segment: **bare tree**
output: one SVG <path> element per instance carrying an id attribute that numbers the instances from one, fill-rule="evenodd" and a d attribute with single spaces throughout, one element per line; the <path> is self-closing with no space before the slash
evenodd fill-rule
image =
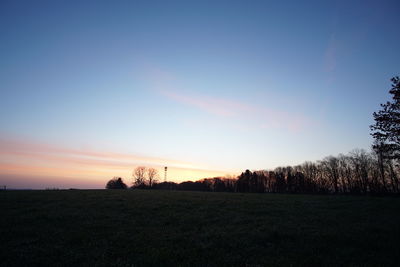
<path id="1" fill-rule="evenodd" d="M 368 171 L 370 163 L 370 157 L 366 151 L 362 149 L 354 149 L 353 151 L 349 153 L 349 157 L 353 167 L 354 178 L 357 186 L 356 189 L 360 192 L 365 193 L 369 191 L 369 182 Z"/>
<path id="2" fill-rule="evenodd" d="M 158 177 L 158 171 L 154 168 L 148 168 L 147 171 L 147 183 L 149 186 L 150 187 L 154 186 L 155 183 L 157 183 Z"/>
<path id="3" fill-rule="evenodd" d="M 352 171 L 350 157 L 346 155 L 340 154 L 338 155 L 339 167 L 339 175 L 341 183 L 342 191 L 345 193 L 349 193 L 353 191 L 354 190 L 354 186 L 352 180 Z"/>
<path id="4" fill-rule="evenodd" d="M 337 158 L 332 156 L 328 156 L 323 159 L 320 163 L 321 164 L 323 169 L 326 173 L 326 176 L 329 180 L 332 187 L 333 187 L 334 193 L 338 193 L 339 191 L 339 175 L 338 170 L 339 166 L 339 162 Z"/>
<path id="5" fill-rule="evenodd" d="M 143 166 L 139 166 L 135 168 L 132 174 L 133 180 L 133 185 L 136 187 L 144 186 L 146 181 L 145 178 L 147 168 Z"/>

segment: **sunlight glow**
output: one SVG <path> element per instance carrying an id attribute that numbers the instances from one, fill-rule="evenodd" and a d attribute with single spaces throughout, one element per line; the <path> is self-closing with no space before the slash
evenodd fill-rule
<path id="1" fill-rule="evenodd" d="M 36 183 L 31 183 L 39 178 L 42 184 L 40 187 L 50 186 L 63 188 L 71 184 L 73 180 L 76 187 L 103 188 L 107 180 L 115 176 L 122 176 L 129 185 L 132 181 L 131 174 L 134 168 L 140 165 L 156 168 L 159 171 L 160 181 L 163 181 L 163 166 L 169 166 L 168 175 L 168 180 L 178 182 L 225 175 L 230 172 L 210 170 L 203 168 L 196 167 L 195 164 L 179 161 L 154 157 L 145 157 L 134 155 L 110 152 L 86 151 L 34 143 L 1 140 L 0 161 L 0 178 L 3 182 L 7 179 L 9 186 L 20 184 L 14 179 L 21 180 L 25 180 L 25 186 L 36 187 Z"/>

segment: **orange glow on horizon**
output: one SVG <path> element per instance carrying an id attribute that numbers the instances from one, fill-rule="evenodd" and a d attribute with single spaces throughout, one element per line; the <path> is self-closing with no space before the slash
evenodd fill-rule
<path id="1" fill-rule="evenodd" d="M 168 166 L 168 181 L 179 182 L 219 176 L 224 176 L 233 172 L 212 170 L 205 168 L 198 167 L 194 164 L 182 161 L 165 159 L 154 157 L 145 157 L 134 155 L 109 152 L 103 152 L 71 149 L 43 144 L 16 141 L 14 140 L 8 141 L 0 140 L 0 184 L 7 183 L 11 187 L 15 184 L 18 188 L 26 182 L 25 188 L 33 187 L 36 188 L 55 187 L 64 188 L 68 187 L 85 188 L 104 188 L 105 183 L 114 176 L 119 176 L 124 178 L 125 183 L 132 185 L 132 172 L 135 167 L 140 166 L 144 166 L 156 168 L 159 172 L 159 180 L 163 182 L 164 176 L 164 166 Z"/>

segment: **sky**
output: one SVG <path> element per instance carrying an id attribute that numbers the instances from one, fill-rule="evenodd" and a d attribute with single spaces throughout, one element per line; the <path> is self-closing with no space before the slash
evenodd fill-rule
<path id="1" fill-rule="evenodd" d="M 238 174 L 246 169 L 257 170 L 300 164 L 360 148 L 369 150 L 372 142 L 369 127 L 373 122 L 372 113 L 379 110 L 379 104 L 389 100 L 390 78 L 400 73 L 399 1 L 97 1 L 13 1 L 1 0 L 0 9 L 0 183 L 12 188 L 104 188 L 105 183 L 114 176 L 121 176 L 130 185 L 132 170 L 138 166 L 154 167 L 160 171 L 160 181 L 164 178 L 164 166 L 168 166 L 168 180 L 176 182 L 218 176 Z"/>

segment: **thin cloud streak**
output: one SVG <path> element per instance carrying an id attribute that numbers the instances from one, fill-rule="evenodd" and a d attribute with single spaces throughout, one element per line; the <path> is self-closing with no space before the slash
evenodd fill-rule
<path id="1" fill-rule="evenodd" d="M 332 34 L 329 41 L 327 48 L 325 52 L 325 70 L 328 72 L 332 72 L 335 70 L 336 66 L 336 60 L 337 46 L 337 42 L 334 34 Z"/>
<path id="2" fill-rule="evenodd" d="M 17 140 L 8 140 L 0 139 L 0 156 L 5 154 L 19 156 L 31 156 L 40 155 L 41 158 L 47 158 L 47 159 L 60 157 L 65 159 L 68 158 L 72 160 L 75 158 L 79 158 L 80 162 L 110 162 L 108 163 L 117 162 L 120 164 L 124 162 L 126 163 L 139 162 L 156 165 L 163 166 L 166 164 L 178 167 L 187 168 L 196 168 L 196 166 L 190 163 L 186 162 L 168 159 L 127 154 L 111 152 L 103 152 L 87 150 L 80 150 L 45 144 L 42 143 L 28 142 Z"/>
<path id="3" fill-rule="evenodd" d="M 205 95 L 191 93 L 190 90 L 181 90 L 182 87 L 177 85 L 180 81 L 175 75 L 154 66 L 145 65 L 145 69 L 148 69 L 142 77 L 151 84 L 151 89 L 157 93 L 169 99 L 181 104 L 201 110 L 209 114 L 215 115 L 224 119 L 229 118 L 246 122 L 251 121 L 259 129 L 283 129 L 295 133 L 301 131 L 315 122 L 308 118 L 304 114 L 285 111 L 247 103 L 226 98 L 221 98 Z"/>
<path id="4" fill-rule="evenodd" d="M 338 43 L 335 34 L 331 34 L 327 47 L 325 51 L 324 60 L 324 69 L 325 71 L 328 75 L 328 82 L 333 82 L 335 78 L 335 73 L 337 65 L 337 57 Z"/>
<path id="5" fill-rule="evenodd" d="M 170 99 L 171 99 L 180 103 L 195 107 L 203 110 L 211 114 L 226 117 L 236 115 L 235 109 L 237 105 L 236 103 L 225 100 L 208 97 L 194 97 L 180 93 L 165 90 L 160 92 L 162 94 Z"/>
<path id="6" fill-rule="evenodd" d="M 255 105 L 248 105 L 248 104 L 231 100 L 198 95 L 193 96 L 173 91 L 163 90 L 159 92 L 168 98 L 185 105 L 191 106 L 202 110 L 208 113 L 222 117 L 230 117 L 234 119 L 252 120 L 256 121 L 258 126 L 263 129 L 274 128 L 286 129 L 293 132 L 301 131 L 305 127 L 311 123 L 303 114 L 292 114 L 288 112 L 276 110 Z"/>

